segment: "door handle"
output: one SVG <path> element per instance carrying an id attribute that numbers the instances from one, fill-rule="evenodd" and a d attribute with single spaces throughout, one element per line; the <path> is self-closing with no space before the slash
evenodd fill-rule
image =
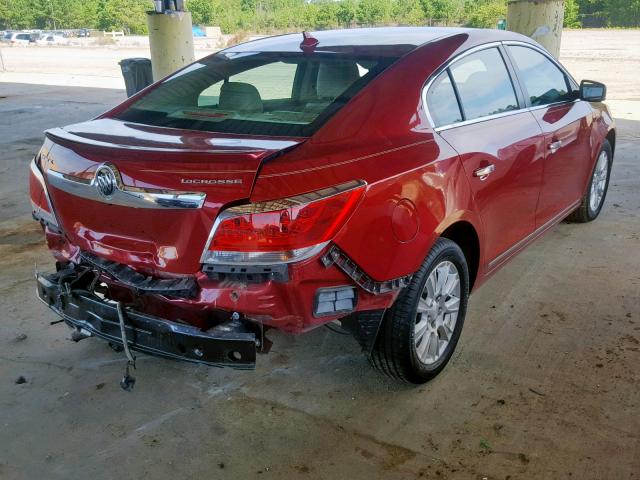
<path id="1" fill-rule="evenodd" d="M 554 141 L 549 144 L 548 147 L 552 154 L 554 154 L 563 146 L 563 142 L 560 140 L 556 140 L 558 141 Z"/>
<path id="2" fill-rule="evenodd" d="M 483 182 L 489 175 L 495 171 L 495 165 L 491 164 L 490 165 L 476 169 L 473 173 L 474 176 L 479 178 Z"/>

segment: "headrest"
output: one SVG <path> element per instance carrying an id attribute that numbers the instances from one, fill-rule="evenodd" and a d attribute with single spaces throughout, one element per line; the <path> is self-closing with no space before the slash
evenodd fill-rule
<path id="1" fill-rule="evenodd" d="M 258 90 L 251 84 L 240 82 L 224 82 L 221 88 L 219 99 L 219 108 L 222 110 L 227 110 L 245 112 L 263 112 L 263 104 Z"/>
<path id="2" fill-rule="evenodd" d="M 472 94 L 477 96 L 484 95 L 493 94 L 496 87 L 500 79 L 499 77 L 486 71 L 476 71 L 469 76 L 464 83 L 460 86 L 462 90 L 469 94 Z"/>
<path id="3" fill-rule="evenodd" d="M 319 64 L 317 83 L 316 89 L 318 98 L 327 98 L 334 99 L 340 95 L 360 77 L 357 65 L 355 61 L 342 60 L 344 61 L 335 61 L 323 62 Z"/>

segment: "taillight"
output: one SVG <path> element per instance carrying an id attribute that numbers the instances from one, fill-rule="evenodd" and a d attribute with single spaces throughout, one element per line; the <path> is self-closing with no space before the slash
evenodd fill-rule
<path id="1" fill-rule="evenodd" d="M 279 200 L 244 205 L 230 208 L 222 212 L 215 223 L 207 246 L 202 257 L 202 263 L 215 264 L 253 264 L 251 265 L 286 263 L 307 258 L 320 251 L 335 235 L 352 213 L 364 191 L 364 182 L 354 181 L 303 195 Z"/>

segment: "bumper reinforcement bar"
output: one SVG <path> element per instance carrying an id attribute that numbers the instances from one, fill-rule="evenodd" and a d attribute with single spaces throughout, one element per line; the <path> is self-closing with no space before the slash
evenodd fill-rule
<path id="1" fill-rule="evenodd" d="M 256 353 L 256 335 L 237 318 L 223 323 L 207 331 L 203 331 L 196 327 L 163 319 L 125 308 L 127 343 L 130 349 L 154 355 L 213 366 L 243 369 L 255 369 Z M 69 283 L 60 280 L 62 272 L 48 274 L 36 273 L 38 297 L 64 320 L 71 327 L 105 340 L 112 344 L 123 346 L 122 335 L 116 302 L 104 299 L 85 289 L 69 288 Z"/>

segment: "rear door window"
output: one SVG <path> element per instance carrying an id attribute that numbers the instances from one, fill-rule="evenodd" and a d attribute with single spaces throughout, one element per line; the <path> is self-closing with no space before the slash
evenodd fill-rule
<path id="1" fill-rule="evenodd" d="M 459 94 L 465 120 L 470 120 L 482 117 L 506 112 L 518 109 L 517 97 L 508 71 L 501 55 L 497 48 L 490 48 L 469 55 L 456 62 L 449 68 Z"/>
<path id="2" fill-rule="evenodd" d="M 509 51 L 520 73 L 519 77 L 521 78 L 532 106 L 536 106 L 565 101 L 571 98 L 569 85 L 565 74 L 549 59 L 544 55 L 531 48 L 520 46 L 508 46 Z"/>
<path id="3" fill-rule="evenodd" d="M 445 71 L 438 76 L 431 86 L 427 94 L 427 104 L 435 127 L 438 127 L 453 124 L 462 121 L 462 116 L 453 86 L 450 79 L 449 72 Z"/>

